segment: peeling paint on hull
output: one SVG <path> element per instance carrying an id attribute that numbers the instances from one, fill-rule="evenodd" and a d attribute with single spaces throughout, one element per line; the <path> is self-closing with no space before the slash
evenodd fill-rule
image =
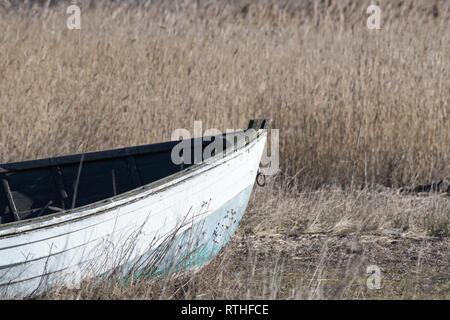
<path id="1" fill-rule="evenodd" d="M 59 216 L 45 221 L 46 225 L 38 228 L 20 227 L 12 234 L 0 234 L 0 298 L 23 297 L 40 293 L 54 285 L 65 285 L 76 286 L 84 279 L 106 274 L 112 270 L 124 272 L 133 271 L 136 275 L 166 272 L 169 269 L 176 271 L 201 266 L 215 256 L 229 240 L 245 211 L 254 183 L 267 134 L 263 132 L 247 146 L 221 159 L 206 164 L 198 171 L 162 186 L 158 190 L 142 189 L 126 199 L 106 203 L 84 212 L 74 214 L 72 220 L 64 221 Z"/>
<path id="2" fill-rule="evenodd" d="M 206 264 L 217 255 L 220 251 L 230 240 L 236 230 L 245 211 L 252 191 L 251 185 L 240 192 L 222 206 L 209 214 L 201 221 L 193 225 L 180 234 L 176 235 L 162 260 L 152 268 L 148 268 L 148 264 L 143 263 L 147 268 L 140 269 L 138 266 L 144 262 L 152 261 L 158 254 L 153 249 L 133 261 L 122 267 L 121 277 L 130 274 L 133 279 L 143 277 L 161 275 L 165 275 L 169 273 L 188 270 L 200 267 Z"/>

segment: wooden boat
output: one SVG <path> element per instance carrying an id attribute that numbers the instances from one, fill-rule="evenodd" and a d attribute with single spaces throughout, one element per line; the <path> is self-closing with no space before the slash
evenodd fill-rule
<path id="1" fill-rule="evenodd" d="M 160 275 L 199 267 L 211 260 L 230 239 L 245 211 L 259 168 L 259 163 L 264 149 L 269 120 L 251 120 L 247 130 L 211 137 L 186 140 L 192 152 L 191 161 L 198 150 L 205 156 L 198 164 L 174 164 L 171 157 L 173 148 L 181 141 L 173 141 L 148 145 L 0 165 L 0 298 L 25 297 L 39 294 L 55 285 L 78 286 L 84 279 L 118 276 L 125 278 Z M 208 156 L 206 152 L 214 141 L 223 141 L 224 150 Z"/>

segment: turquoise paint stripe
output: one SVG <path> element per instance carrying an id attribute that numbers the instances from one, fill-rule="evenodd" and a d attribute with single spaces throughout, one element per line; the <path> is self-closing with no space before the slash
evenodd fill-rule
<path id="1" fill-rule="evenodd" d="M 206 216 L 204 220 L 194 225 L 189 229 L 178 235 L 177 234 L 170 244 L 163 244 L 156 249 L 150 251 L 123 267 L 121 273 L 126 280 L 123 282 L 127 283 L 133 279 L 162 276 L 172 273 L 187 270 L 204 265 L 216 256 L 220 251 L 230 240 L 237 228 L 247 207 L 253 186 L 251 185 L 243 190 L 218 209 Z M 146 260 L 146 264 L 141 262 Z"/>

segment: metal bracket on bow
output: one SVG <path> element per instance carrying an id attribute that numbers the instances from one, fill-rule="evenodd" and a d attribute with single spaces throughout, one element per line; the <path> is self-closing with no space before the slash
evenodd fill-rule
<path id="1" fill-rule="evenodd" d="M 259 168 L 258 169 L 257 175 L 256 177 L 256 181 L 258 185 L 258 186 L 263 187 L 266 185 L 266 176 L 263 169 Z M 261 178 L 262 176 L 262 180 L 261 182 Z"/>

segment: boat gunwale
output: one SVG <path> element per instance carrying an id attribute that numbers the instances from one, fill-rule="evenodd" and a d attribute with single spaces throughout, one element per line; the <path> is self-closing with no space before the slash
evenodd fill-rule
<path id="1" fill-rule="evenodd" d="M 236 149 L 234 144 L 215 156 L 158 180 L 120 194 L 95 202 L 83 206 L 54 213 L 45 216 L 7 223 L 0 226 L 0 240 L 15 236 L 39 229 L 45 229 L 72 222 L 85 219 L 94 215 L 98 215 L 115 208 L 121 207 L 158 193 L 212 169 L 237 157 L 242 150 L 253 147 L 263 136 L 263 132 L 267 132 L 266 128 L 255 129 L 250 127 L 256 132 L 249 139 Z M 230 136 L 237 136 L 246 137 L 246 130 L 232 132 Z M 58 218 L 62 221 L 50 221 Z M 40 161 L 41 160 L 32 160 L 28 162 Z M 216 163 L 216 164 L 208 167 L 206 166 Z M 173 142 L 179 143 L 181 140 Z M 200 139 L 207 137 L 195 138 Z M 162 144 L 168 143 L 164 141 Z M 205 170 L 200 169 L 205 168 Z"/>
<path id="2" fill-rule="evenodd" d="M 83 157 L 83 162 L 85 163 L 93 161 L 97 161 L 149 154 L 162 152 L 170 150 L 182 140 L 175 140 L 143 145 L 104 150 L 82 153 L 58 156 L 32 160 L 27 160 L 0 164 L 0 174 L 12 174 L 16 172 L 56 166 L 73 164 L 78 165 Z M 205 138 L 210 138 L 219 136 L 220 135 L 214 136 L 205 136 L 196 138 L 188 139 L 194 142 L 194 147 L 196 146 L 195 141 L 199 140 L 204 142 Z M 222 134 L 224 138 L 226 134 Z M 242 130 L 243 133 L 246 130 Z"/>

